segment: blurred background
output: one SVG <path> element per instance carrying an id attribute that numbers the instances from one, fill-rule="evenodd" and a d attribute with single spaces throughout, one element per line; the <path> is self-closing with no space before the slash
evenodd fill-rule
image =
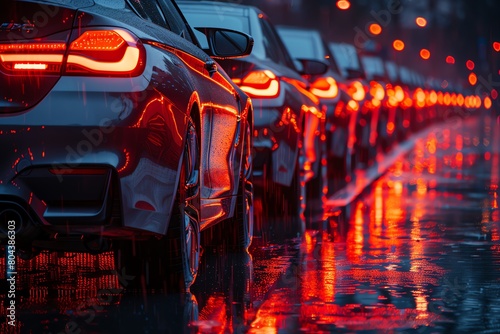
<path id="1" fill-rule="evenodd" d="M 499 70 L 500 66 L 500 1 L 496 0 L 335 0 L 231 0 L 227 2 L 242 3 L 259 7 L 268 15 L 275 24 L 296 25 L 320 30 L 326 40 L 354 44 L 358 49 L 376 53 L 384 58 L 418 70 L 424 75 L 441 78 L 460 83 L 465 87 L 469 86 L 469 74 L 474 71 L 478 79 L 478 83 L 490 90 L 500 86 Z M 404 41 L 404 50 L 396 51 L 392 45 L 395 40 Z M 428 60 L 421 59 L 420 49 L 428 49 L 431 55 Z M 380 29 L 376 27 L 371 28 L 372 23 L 378 25 Z M 419 17 L 425 20 L 416 21 Z"/>

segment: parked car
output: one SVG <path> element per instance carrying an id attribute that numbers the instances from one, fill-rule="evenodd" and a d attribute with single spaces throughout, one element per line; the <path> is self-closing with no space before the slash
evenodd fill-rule
<path id="1" fill-rule="evenodd" d="M 349 147 L 353 147 L 354 153 L 352 165 L 354 169 L 363 169 L 373 163 L 377 146 L 377 135 L 378 107 L 373 102 L 374 97 L 378 99 L 385 97 L 378 97 L 372 96 L 370 82 L 366 79 L 366 74 L 355 46 L 350 44 L 331 42 L 328 46 L 345 80 L 344 80 L 340 87 L 347 92 L 350 98 L 347 104 L 347 109 L 352 115 L 350 127 Z"/>
<path id="2" fill-rule="evenodd" d="M 319 126 L 321 117 L 317 98 L 307 91 L 307 83 L 298 72 L 291 58 L 272 24 L 264 13 L 255 7 L 229 3 L 202 1 L 178 1 L 179 5 L 191 26 L 201 34 L 204 27 L 224 28 L 243 31 L 251 35 L 255 41 L 252 53 L 248 56 L 235 59 L 221 59 L 220 64 L 234 81 L 252 98 L 254 109 L 254 153 L 253 159 L 254 180 L 262 191 L 263 214 L 271 218 L 277 218 L 281 221 L 286 217 L 289 222 L 298 219 L 301 208 L 301 168 L 306 175 L 319 160 L 319 154 L 316 150 L 318 146 L 314 144 L 319 138 Z M 324 63 L 302 60 L 303 73 L 318 74 L 327 71 Z M 300 150 L 303 143 L 302 159 Z"/>
<path id="3" fill-rule="evenodd" d="M 323 192 L 331 194 L 345 183 L 345 178 L 351 172 L 351 160 L 352 150 L 348 146 L 350 113 L 346 112 L 345 97 L 349 96 L 338 87 L 343 80 L 339 72 L 337 65 L 319 31 L 315 30 L 288 26 L 278 26 L 278 32 L 292 57 L 296 59 L 313 59 L 328 64 L 328 70 L 325 74 L 315 76 L 305 75 L 304 78 L 310 82 L 309 91 L 320 99 L 325 111 L 323 136 L 324 140 L 321 143 L 321 152 L 322 159 L 325 163 L 325 172 L 321 173 L 307 184 L 306 195 L 309 200 L 306 207 L 306 219 L 313 221 L 322 221 L 323 204 L 322 199 Z M 344 182 L 339 183 L 339 179 L 344 180 Z"/>
<path id="4" fill-rule="evenodd" d="M 366 79 L 370 82 L 370 87 L 378 86 L 384 88 L 384 97 L 376 108 L 377 119 L 376 123 L 377 127 L 376 147 L 386 152 L 391 148 L 393 144 L 397 142 L 396 127 L 397 119 L 401 114 L 398 109 L 399 103 L 403 101 L 404 95 L 401 87 L 393 85 L 390 81 L 387 74 L 384 61 L 377 55 L 366 52 L 360 55 L 360 59 L 364 70 Z"/>
<path id="5" fill-rule="evenodd" d="M 411 125 L 413 101 L 410 88 L 402 81 L 400 73 L 400 66 L 391 61 L 385 61 L 385 68 L 390 84 L 386 89 L 393 89 L 394 93 L 392 97 L 392 101 L 386 99 L 385 103 L 389 106 L 395 102 L 398 106 L 395 128 L 396 137 L 400 141 L 407 139 L 411 131 Z"/>
<path id="6" fill-rule="evenodd" d="M 0 227 L 2 244 L 6 244 L 6 235 L 14 228 L 16 235 L 16 253 L 29 255 L 39 249 L 99 252 L 115 248 L 118 266 L 124 266 L 140 285 L 184 290 L 195 280 L 200 254 L 200 231 L 217 226 L 224 231 L 222 244 L 246 249 L 251 242 L 253 218 L 251 171 L 251 152 L 254 112 L 249 98 L 234 84 L 218 64 L 199 48 L 199 43 L 173 0 L 144 1 L 67 1 L 24 1 L 8 2 L 0 14 L 0 88 L 2 95 L 0 106 Z M 210 55 L 228 58 L 245 56 L 251 52 L 253 40 L 247 34 L 221 29 L 210 29 L 205 37 Z M 41 15 L 51 17 L 50 22 L 35 19 Z"/>

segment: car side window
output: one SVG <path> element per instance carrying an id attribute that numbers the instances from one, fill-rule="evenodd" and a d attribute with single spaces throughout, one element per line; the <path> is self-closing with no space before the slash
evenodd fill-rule
<path id="1" fill-rule="evenodd" d="M 290 68 L 294 68 L 295 66 L 291 58 L 287 52 L 284 45 L 280 39 L 276 31 L 266 19 L 261 18 L 260 20 L 263 32 L 264 43 L 268 57 L 277 63 Z"/>
<path id="2" fill-rule="evenodd" d="M 194 40 L 191 37 L 191 32 L 182 16 L 181 15 L 177 7 L 169 0 L 160 0 L 160 3 L 170 25 L 170 30 L 191 42 Z"/>
<path id="3" fill-rule="evenodd" d="M 155 24 L 166 28 L 171 29 L 160 8 L 156 1 L 146 0 L 130 0 L 129 3 L 140 17 L 146 20 Z"/>

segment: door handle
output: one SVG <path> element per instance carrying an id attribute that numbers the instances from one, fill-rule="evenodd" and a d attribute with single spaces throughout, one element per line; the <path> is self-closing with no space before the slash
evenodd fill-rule
<path id="1" fill-rule="evenodd" d="M 210 77 L 212 77 L 214 73 L 218 72 L 217 71 L 217 65 L 215 61 L 211 60 L 210 60 L 205 63 L 205 68 L 208 72 Z"/>

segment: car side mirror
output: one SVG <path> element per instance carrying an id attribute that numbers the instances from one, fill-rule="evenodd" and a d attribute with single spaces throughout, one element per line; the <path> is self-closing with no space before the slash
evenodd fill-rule
<path id="1" fill-rule="evenodd" d="M 364 73 L 361 70 L 349 68 L 347 70 L 347 79 L 354 79 L 365 78 L 365 77 Z"/>
<path id="2" fill-rule="evenodd" d="M 328 64 L 318 60 L 308 59 L 296 59 L 300 64 L 302 66 L 298 67 L 300 75 L 321 75 L 327 72 L 329 67 Z"/>
<path id="3" fill-rule="evenodd" d="M 249 55 L 253 49 L 254 41 L 252 37 L 244 33 L 228 29 L 218 28 L 201 28 L 197 27 L 195 29 L 201 32 L 206 36 L 208 44 L 208 50 L 205 50 L 211 57 L 224 59 L 241 57 Z"/>

